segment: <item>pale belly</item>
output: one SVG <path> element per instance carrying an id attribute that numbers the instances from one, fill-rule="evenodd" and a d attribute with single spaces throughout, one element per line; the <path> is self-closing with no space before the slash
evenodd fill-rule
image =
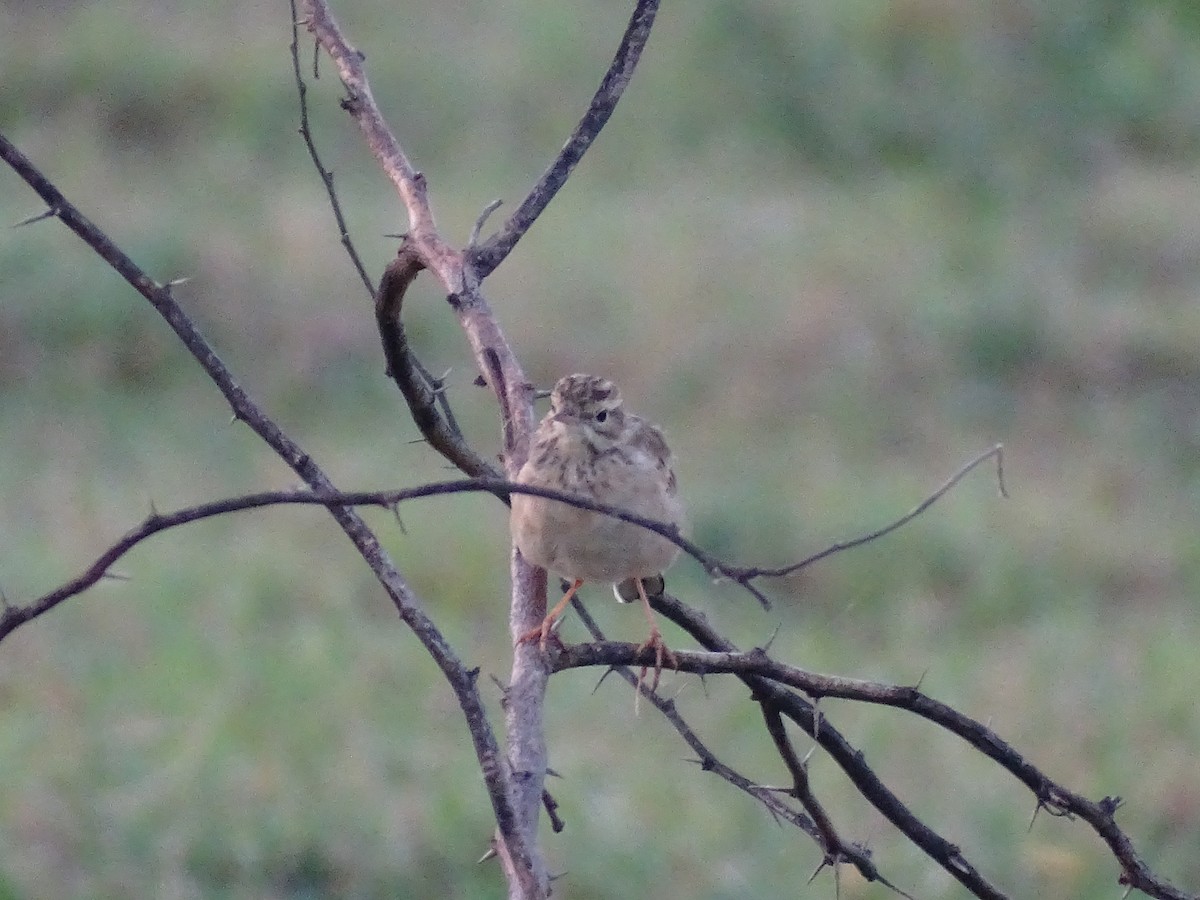
<path id="1" fill-rule="evenodd" d="M 543 498 L 514 494 L 512 518 L 514 540 L 526 560 L 567 578 L 602 583 L 617 583 L 628 578 L 645 578 L 660 574 L 676 559 L 680 549 L 669 540 L 631 523 Z M 683 509 L 675 496 L 665 494 L 657 483 L 631 486 L 631 491 L 607 501 L 630 512 L 668 523 L 680 521 Z"/>

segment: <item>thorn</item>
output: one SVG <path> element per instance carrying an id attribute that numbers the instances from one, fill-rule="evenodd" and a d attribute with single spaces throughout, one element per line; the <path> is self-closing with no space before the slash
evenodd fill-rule
<path id="1" fill-rule="evenodd" d="M 808 880 L 806 884 L 811 884 L 821 872 L 829 863 L 828 858 L 824 858 L 820 863 Z"/>
<path id="2" fill-rule="evenodd" d="M 1027 828 L 1027 833 L 1031 833 L 1038 814 L 1042 808 L 1043 804 L 1039 799 L 1036 805 Z"/>
<path id="3" fill-rule="evenodd" d="M 926 668 L 922 673 L 913 687 L 913 690 L 919 692 L 924 681 L 930 669 Z"/>
<path id="4" fill-rule="evenodd" d="M 546 767 L 546 775 L 550 777 L 562 778 L 563 776 L 551 767 Z"/>
<path id="5" fill-rule="evenodd" d="M 498 854 L 494 846 L 488 848 L 488 850 L 478 859 L 476 865 L 481 864 L 497 857 Z"/>
<path id="6" fill-rule="evenodd" d="M 103 579 L 126 582 L 132 581 L 131 580 L 130 576 L 118 572 L 106 571 L 100 577 Z"/>
<path id="7" fill-rule="evenodd" d="M 60 212 L 59 207 L 53 206 L 43 212 L 28 218 L 11 226 L 13 228 L 17 228 L 29 225 L 50 218 L 58 216 Z"/>
<path id="8" fill-rule="evenodd" d="M 776 625 L 764 647 L 760 648 L 765 656 L 768 652 L 773 643 L 778 636 L 782 626 L 781 622 Z"/>
<path id="9" fill-rule="evenodd" d="M 677 700 L 688 687 L 691 682 L 683 681 L 678 691 L 670 698 L 669 703 L 674 704 L 674 701 Z"/>
<path id="10" fill-rule="evenodd" d="M 815 743 L 801 760 L 801 764 L 806 770 L 810 760 L 817 749 L 817 745 Z"/>
<path id="11" fill-rule="evenodd" d="M 593 696 L 597 692 L 604 681 L 609 675 L 618 670 L 619 667 L 615 665 L 610 665 L 597 682 L 592 691 Z"/>
<path id="12" fill-rule="evenodd" d="M 179 277 L 167 282 L 164 286 L 168 291 L 173 287 L 185 284 L 191 280 L 191 276 L 182 276 L 184 277 Z"/>
<path id="13" fill-rule="evenodd" d="M 13 608 L 3 588 L 0 588 L 0 604 L 6 612 Z"/>
<path id="14" fill-rule="evenodd" d="M 533 399 L 536 400 L 546 399 L 550 397 L 553 391 L 549 389 L 535 389 L 533 392 Z"/>
<path id="15" fill-rule="evenodd" d="M 390 505 L 397 525 L 402 535 L 406 536 L 408 534 L 400 514 L 399 503 L 395 502 Z"/>
<path id="16" fill-rule="evenodd" d="M 399 239 L 403 240 L 408 238 L 407 233 L 386 233 L 382 235 L 383 237 Z"/>
<path id="17" fill-rule="evenodd" d="M 448 368 L 439 378 L 430 378 L 430 388 L 435 395 L 444 395 L 447 380 L 454 368 Z"/>
<path id="18" fill-rule="evenodd" d="M 470 233 L 468 241 L 468 247 L 473 247 L 477 246 L 483 226 L 488 218 L 502 203 L 502 199 L 498 198 L 490 202 L 482 211 L 475 223 Z"/>
<path id="19" fill-rule="evenodd" d="M 813 701 L 812 705 L 813 709 L 813 737 L 816 741 L 819 735 L 821 723 L 823 716 L 820 709 L 820 702 L 821 698 L 817 697 Z"/>
<path id="20" fill-rule="evenodd" d="M 1122 896 L 1121 900 L 1127 900 L 1131 893 L 1133 889 L 1133 885 L 1129 884 Z"/>

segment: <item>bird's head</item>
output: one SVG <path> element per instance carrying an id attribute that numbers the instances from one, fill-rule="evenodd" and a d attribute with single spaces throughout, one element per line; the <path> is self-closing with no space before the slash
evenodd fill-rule
<path id="1" fill-rule="evenodd" d="M 597 449 L 604 449 L 613 444 L 621 435 L 625 425 L 625 419 L 620 392 L 616 385 L 606 378 L 583 374 L 573 374 L 561 378 L 551 392 L 551 406 L 548 418 L 564 429 L 589 443 Z"/>

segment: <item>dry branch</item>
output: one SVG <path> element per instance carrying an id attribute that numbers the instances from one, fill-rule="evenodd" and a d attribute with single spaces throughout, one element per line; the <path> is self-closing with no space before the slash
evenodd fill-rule
<path id="1" fill-rule="evenodd" d="M 42 196 L 49 209 L 26 222 L 57 216 L 155 306 L 225 396 L 238 419 L 247 423 L 308 485 L 310 492 L 260 494 L 150 517 L 100 556 L 83 575 L 24 607 L 6 604 L 0 618 L 0 638 L 100 580 L 117 558 L 154 533 L 208 516 L 286 502 L 325 505 L 376 574 L 401 616 L 439 664 L 464 712 L 499 828 L 494 852 L 503 860 L 511 897 L 542 898 L 549 892 L 549 879 L 536 841 L 541 805 L 555 822 L 555 805 L 543 788 L 547 768 L 541 713 L 549 673 L 586 665 L 621 666 L 651 663 L 652 650 L 602 641 L 541 654 L 533 645 L 518 645 L 505 700 L 509 752 L 501 753 L 476 689 L 477 671 L 466 669 L 443 639 L 353 506 L 367 504 L 391 507 L 405 499 L 474 489 L 504 496 L 519 489 L 588 508 L 658 531 L 700 561 L 709 573 L 734 580 L 765 603 L 753 580 L 790 574 L 832 554 L 887 535 L 924 511 L 978 464 L 994 457 L 1003 494 L 1002 454 L 998 445 L 971 461 L 911 512 L 881 529 L 779 568 L 732 567 L 682 538 L 673 527 L 555 491 L 513 485 L 470 448 L 455 424 L 440 383 L 421 367 L 407 344 L 400 319 L 404 290 L 423 269 L 436 277 L 472 348 L 481 377 L 494 391 L 501 414 L 504 472 L 511 478 L 523 463 L 533 422 L 533 391 L 480 289 L 480 282 L 500 264 L 556 194 L 609 118 L 629 81 L 654 22 L 658 0 L 638 0 L 616 55 L 585 115 L 554 162 L 494 237 L 477 246 L 482 216 L 465 251 L 456 250 L 438 234 L 424 181 L 378 112 L 360 54 L 346 41 L 324 0 L 310 0 L 302 22 L 332 59 L 347 92 L 342 101 L 405 205 L 410 225 L 396 260 L 388 267 L 376 297 L 377 320 L 389 369 L 427 440 L 474 479 L 371 494 L 340 494 L 315 462 L 253 403 L 171 296 L 171 286 L 153 282 L 0 135 L 0 156 Z M 743 681 L 762 708 L 764 725 L 793 781 L 787 795 L 799 801 L 806 813 L 780 801 L 779 792 L 751 782 L 719 762 L 668 700 L 648 694 L 696 754 L 703 769 L 717 772 L 814 838 L 831 866 L 850 861 L 867 877 L 884 882 L 863 847 L 843 839 L 808 782 L 806 764 L 796 753 L 783 720 L 789 718 L 824 749 L 871 804 L 977 897 L 1004 898 L 953 845 L 915 817 L 867 765 L 862 755 L 816 708 L 812 699 L 827 696 L 900 707 L 951 731 L 1009 771 L 1033 792 L 1039 809 L 1085 819 L 1104 840 L 1122 867 L 1121 881 L 1156 897 L 1197 900 L 1152 874 L 1114 820 L 1119 800 L 1088 801 L 1047 778 L 991 730 L 912 688 L 818 675 L 775 662 L 761 649 L 743 653 L 709 626 L 703 615 L 664 594 L 654 607 L 688 632 L 706 652 L 675 651 L 680 671 L 702 674 L 729 673 Z M 545 572 L 530 568 L 513 552 L 510 628 L 514 637 L 538 623 L 545 608 Z M 330 173 L 322 164 L 308 125 L 306 93 L 295 32 L 291 51 L 301 106 L 301 131 L 330 198 L 341 239 L 368 290 L 372 284 L 352 247 Z"/>

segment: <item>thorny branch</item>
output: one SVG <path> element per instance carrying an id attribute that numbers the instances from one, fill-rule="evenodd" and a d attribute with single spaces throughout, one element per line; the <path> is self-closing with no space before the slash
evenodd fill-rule
<path id="1" fill-rule="evenodd" d="M 442 380 L 434 377 L 415 355 L 408 348 L 401 331 L 396 346 L 404 365 L 398 366 L 389 361 L 389 374 L 397 380 L 408 403 L 414 420 L 437 450 L 446 454 L 443 448 L 430 433 L 449 435 L 445 440 L 453 446 L 465 447 Z M 349 232 L 339 197 L 334 186 L 334 174 L 323 163 L 310 128 L 307 99 L 308 87 L 302 72 L 299 53 L 299 26 L 295 0 L 288 0 L 292 16 L 290 53 L 300 112 L 299 133 L 303 139 L 310 158 L 323 183 L 338 230 L 340 241 L 365 288 L 372 297 L 376 297 L 376 289 L 367 273 Z M 494 470 L 476 471 L 464 469 L 466 473 L 472 475 L 496 474 Z M 389 348 L 388 336 L 384 335 L 385 351 Z M 320 57 L 314 56 L 314 76 L 316 70 L 315 61 Z M 397 326 L 399 306 L 396 302 Z"/>
<path id="2" fill-rule="evenodd" d="M 850 861 L 866 874 L 874 871 L 865 850 L 841 841 L 805 783 L 804 768 L 783 728 L 782 717 L 790 718 L 822 746 L 875 806 L 979 897 L 1003 897 L 949 843 L 918 821 L 867 767 L 859 752 L 793 688 L 813 697 L 837 696 L 909 709 L 961 736 L 1012 772 L 1034 791 L 1038 805 L 1057 815 L 1079 815 L 1097 830 L 1123 866 L 1121 881 L 1157 897 L 1190 898 L 1150 872 L 1112 818 L 1120 800 L 1087 801 L 1048 780 L 985 727 L 913 689 L 816 675 L 773 663 L 761 649 L 744 654 L 710 628 L 702 615 L 666 595 L 655 600 L 656 609 L 689 632 L 709 653 L 677 651 L 680 670 L 701 673 L 729 672 L 748 684 L 795 784 L 791 791 L 818 820 L 778 802 L 775 792 L 744 780 L 739 786 L 819 840 L 829 862 Z M 412 166 L 379 115 L 362 68 L 363 57 L 344 40 L 324 1 L 314 0 L 303 22 L 332 57 L 348 93 L 342 105 L 355 119 L 409 211 L 410 230 L 396 268 L 412 267 L 408 281 L 424 267 L 438 278 L 471 343 L 484 379 L 493 389 L 504 413 L 505 471 L 511 475 L 521 465 L 532 420 L 532 392 L 478 289 L 478 281 L 495 269 L 548 204 L 609 117 L 629 80 L 653 23 L 658 0 L 638 1 L 617 53 L 589 109 L 561 153 L 499 232 L 480 247 L 473 238 L 464 255 L 440 239 L 427 201 L 425 179 Z M 228 399 L 236 417 L 251 426 L 307 483 L 312 493 L 256 496 L 262 505 L 296 502 L 326 505 L 375 572 L 401 614 L 441 666 L 466 715 L 500 830 L 500 852 L 515 896 L 544 896 L 534 830 L 528 828 L 528 800 L 512 794 L 513 775 L 538 775 L 521 767 L 526 760 L 501 755 L 475 690 L 475 673 L 465 670 L 428 619 L 374 537 L 350 506 L 359 503 L 392 506 L 409 497 L 338 493 L 319 468 L 249 400 L 164 287 L 147 277 L 0 136 L 0 155 L 46 200 L 48 211 L 27 221 L 58 216 L 156 307 Z M 692 552 L 712 574 L 730 578 L 765 601 L 752 579 L 790 574 L 829 555 L 883 536 L 921 513 L 977 465 L 995 455 L 1003 494 L 1002 456 L 998 445 L 970 462 L 912 512 L 880 530 L 828 548 L 789 566 L 773 569 L 738 568 L 723 564 L 686 543 L 668 526 L 552 492 L 544 494 L 652 528 Z M 6 606 L 0 621 L 0 638 L 103 577 L 115 559 L 154 532 L 219 512 L 212 503 L 166 516 L 153 516 L 102 555 L 83 576 L 25 607 Z M 580 665 L 642 665 L 651 660 L 631 645 L 600 643 L 562 649 L 547 662 L 536 653 L 517 650 L 512 691 L 524 677 L 524 690 L 543 691 L 549 663 L 556 671 Z M 382 288 L 376 302 L 387 311 L 379 323 L 386 354 L 397 349 L 415 370 L 414 383 L 426 387 L 413 410 L 446 400 L 440 382 L 423 370 L 407 348 L 399 324 L 399 297 L 389 309 Z M 293 54 L 301 103 L 302 134 L 329 194 L 341 237 L 367 289 L 371 283 L 350 243 L 329 173 L 320 161 L 307 126 L 305 92 L 294 33 Z M 545 575 L 514 558 L 514 634 L 536 613 Z M 671 701 L 651 697 L 709 769 L 738 784 L 739 775 L 723 768 L 683 722 Z M 502 495 L 519 487 L 490 477 L 442 485 L 422 496 L 454 490 L 484 490 Z M 445 406 L 449 434 L 462 438 Z M 474 474 L 493 475 L 491 468 L 475 468 Z"/>
<path id="3" fill-rule="evenodd" d="M 798 828 L 822 846 L 826 846 L 817 824 L 803 812 L 795 809 L 783 802 L 780 792 L 756 783 L 719 760 L 715 754 L 703 743 L 679 712 L 674 701 L 653 690 L 632 672 L 628 665 L 613 662 L 608 665 L 608 671 L 613 671 L 643 696 L 660 712 L 697 756 L 695 763 L 704 771 L 713 773 L 761 803 L 777 821 L 784 821 Z M 866 880 L 880 882 L 903 896 L 907 896 L 881 875 L 865 848 L 852 844 L 842 847 L 838 858 L 850 862 Z M 605 642 L 605 636 L 576 594 L 571 605 L 595 642 Z M 612 646 L 633 648 L 635 657 L 631 665 L 640 665 L 639 658 L 651 659 L 653 651 L 649 649 L 644 653 L 632 645 L 617 644 Z M 559 665 L 561 657 L 556 662 L 556 671 L 561 671 L 571 666 Z M 605 646 L 601 643 L 581 646 Z"/>
<path id="4" fill-rule="evenodd" d="M 1039 806 L 1059 815 L 1077 815 L 1089 823 L 1110 847 L 1123 868 L 1122 879 L 1156 897 L 1187 897 L 1153 874 L 1113 819 L 1118 802 L 1108 797 L 1094 803 L 1052 781 L 990 729 L 914 688 L 815 674 L 771 660 L 764 649 L 743 653 L 709 626 L 703 615 L 667 595 L 654 601 L 656 609 L 689 632 L 709 653 L 676 651 L 680 671 L 701 674 L 733 673 L 744 680 L 762 705 L 769 731 L 794 779 L 793 792 L 811 816 L 802 827 L 809 835 L 815 832 L 829 863 L 851 861 L 867 879 L 884 881 L 862 847 L 842 840 L 808 787 L 805 772 L 780 727 L 779 716 L 784 714 L 793 719 L 835 758 L 870 802 L 980 897 L 1003 897 L 962 857 L 961 852 L 919 821 L 881 782 L 833 726 L 820 718 L 809 701 L 782 688 L 796 688 L 812 699 L 830 697 L 891 706 L 910 711 L 954 733 L 1009 771 L 1032 791 Z M 470 491 L 533 493 L 627 519 L 673 539 L 679 537 L 673 528 L 557 491 L 506 482 L 460 480 L 391 491 L 348 493 L 268 492 L 209 503 L 166 514 L 155 513 L 108 550 L 79 577 L 26 606 L 9 606 L 0 617 L 0 638 L 100 580 L 116 560 L 146 538 L 161 531 L 218 515 L 275 505 L 376 506 L 394 509 L 399 503 L 418 498 Z M 653 662 L 653 651 L 628 644 L 596 643 L 562 649 L 551 659 L 554 672 L 582 666 L 644 665 Z M 701 746 L 687 726 L 672 722 L 699 755 L 704 769 L 715 769 L 716 758 Z M 766 801 L 767 792 L 730 772 L 720 774 L 764 802 L 772 812 L 781 813 L 779 806 Z M 699 550 L 697 556 L 704 565 L 731 568 Z M 669 702 L 653 697 L 656 706 L 670 719 L 675 712 Z M 860 540 L 837 545 L 839 550 L 862 545 Z"/>
<path id="5" fill-rule="evenodd" d="M 769 602 L 765 595 L 749 581 L 754 577 L 771 577 L 771 571 L 733 565 L 719 559 L 681 535 L 676 525 L 647 518 L 618 507 L 550 488 L 485 478 L 434 482 L 410 488 L 370 492 L 304 491 L 270 491 L 213 501 L 166 514 L 155 512 L 105 551 L 83 574 L 23 607 L 12 606 L 0 614 L 0 640 L 21 625 L 47 612 L 65 600 L 82 592 L 102 579 L 114 563 L 141 542 L 159 532 L 215 516 L 278 505 L 321 505 L 332 509 L 362 506 L 375 506 L 395 510 L 401 502 L 422 498 L 469 492 L 488 492 L 504 499 L 512 492 L 549 498 L 624 520 L 656 532 L 676 544 L 714 576 L 749 573 L 743 582 L 740 574 L 736 580 L 766 606 Z M 835 545 L 838 551 L 860 546 L 866 541 L 857 540 Z M 814 556 L 824 558 L 832 554 L 824 551 Z M 945 492 L 944 486 L 935 493 L 941 497 Z M 906 515 L 903 521 L 911 521 L 911 515 Z M 888 528 L 880 531 L 887 533 L 895 529 Z"/>
<path id="6" fill-rule="evenodd" d="M 330 512 L 372 570 L 391 599 L 399 615 L 426 648 L 453 689 L 465 717 L 501 835 L 505 840 L 506 857 L 519 860 L 518 869 L 525 874 L 519 885 L 525 897 L 542 897 L 546 891 L 533 880 L 532 850 L 524 839 L 509 789 L 509 762 L 501 751 L 476 686 L 474 671 L 467 668 L 423 611 L 420 603 L 377 539 L 354 509 L 341 505 L 329 505 Z M 49 210 L 153 305 L 228 401 L 235 419 L 244 422 L 318 494 L 336 494 L 336 488 L 316 462 L 263 412 L 236 380 L 171 294 L 170 285 L 159 285 L 72 204 L 13 144 L 0 134 L 0 156 L 44 200 Z M 12 617 L 13 608 L 5 608 L 3 621 L 21 623 Z"/>

